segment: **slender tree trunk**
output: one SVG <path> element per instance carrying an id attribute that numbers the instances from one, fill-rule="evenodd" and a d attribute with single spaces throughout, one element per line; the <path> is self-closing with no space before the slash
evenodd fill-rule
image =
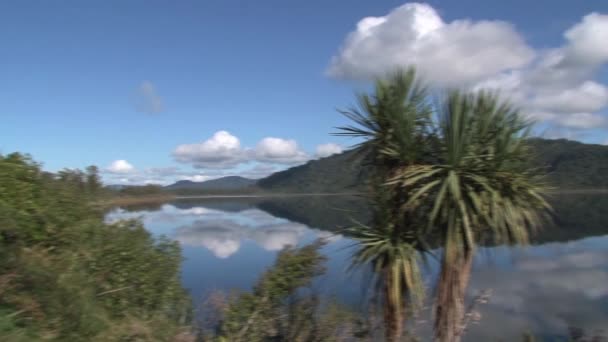
<path id="1" fill-rule="evenodd" d="M 465 303 L 465 296 L 470 277 L 473 257 L 473 250 L 457 251 L 455 258 L 448 258 L 445 252 L 443 258 L 441 272 L 437 289 L 437 295 L 435 311 L 435 341 L 442 342 L 460 342 L 464 329 L 464 321 L 466 312 Z"/>
<path id="2" fill-rule="evenodd" d="M 383 272 L 383 276 L 385 277 L 384 284 L 384 294 L 385 302 L 383 307 L 384 311 L 385 334 L 387 342 L 395 342 L 400 341 L 403 334 L 404 312 L 403 303 L 401 297 L 395 298 L 395 291 L 394 287 L 398 285 L 398 280 L 393 278 L 395 277 L 388 266 Z M 395 290 L 400 291 L 400 288 Z"/>

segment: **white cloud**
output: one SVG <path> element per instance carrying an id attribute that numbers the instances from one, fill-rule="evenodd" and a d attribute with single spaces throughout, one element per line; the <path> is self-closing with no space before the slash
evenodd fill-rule
<path id="1" fill-rule="evenodd" d="M 379 76 L 398 67 L 416 65 L 429 81 L 439 85 L 453 85 L 478 81 L 503 71 L 524 66 L 532 60 L 534 52 L 509 23 L 498 21 L 481 21 L 459 20 L 448 23 L 444 22 L 433 7 L 419 3 L 408 3 L 395 9 L 385 16 L 364 18 L 359 22 L 355 31 L 349 34 L 338 55 L 333 57 L 327 73 L 337 78 L 358 79 Z"/>
<path id="2" fill-rule="evenodd" d="M 209 170 L 204 172 L 196 171 L 192 172 L 183 170 L 178 167 L 153 167 L 140 170 L 134 168 L 128 172 L 115 172 L 105 169 L 104 182 L 106 184 L 140 185 L 149 184 L 168 185 L 180 180 L 189 180 L 198 182 L 221 177 L 228 175 L 220 170 Z M 129 166 L 122 165 L 122 170 Z M 120 170 L 122 162 L 118 166 Z"/>
<path id="3" fill-rule="evenodd" d="M 605 38 L 608 37 L 608 15 L 596 13 L 592 13 L 585 16 L 582 21 L 565 32 L 564 36 L 568 40 L 567 55 L 570 62 L 577 64 L 585 64 L 595 66 L 608 62 L 608 45 Z"/>
<path id="4" fill-rule="evenodd" d="M 183 163 L 191 164 L 197 168 L 208 168 L 225 169 L 234 167 L 240 164 L 257 161 L 263 163 L 291 165 L 304 162 L 310 159 L 307 153 L 301 150 L 298 146 L 295 140 L 272 137 L 266 137 L 259 141 L 255 148 L 251 149 L 242 147 L 238 138 L 226 131 L 218 131 L 209 139 L 200 143 L 179 145 L 173 152 L 173 156 L 176 161 Z"/>
<path id="5" fill-rule="evenodd" d="M 315 156 L 319 158 L 322 158 L 330 156 L 334 154 L 338 154 L 342 152 L 343 148 L 339 145 L 334 143 L 325 143 L 327 144 L 322 144 L 317 146 Z"/>
<path id="6" fill-rule="evenodd" d="M 200 168 L 227 168 L 236 166 L 244 161 L 244 152 L 241 147 L 239 139 L 235 136 L 226 131 L 218 131 L 209 139 L 200 143 L 188 144 L 179 145 L 174 151 L 173 155 L 176 161 L 191 164 L 195 167 Z"/>
<path id="7" fill-rule="evenodd" d="M 608 48 L 603 44 L 592 46 L 604 40 L 608 31 L 608 15 L 591 14 L 584 17 L 581 21 L 565 32 L 564 36 L 566 41 L 563 46 L 538 53 L 535 61 L 523 68 L 506 72 L 481 82 L 477 87 L 486 87 L 500 89 L 538 121 L 555 126 L 554 131 L 560 128 L 580 130 L 605 128 L 607 120 L 604 112 L 608 104 L 608 87 L 592 79 L 602 65 L 608 62 Z M 566 135 L 577 135 L 575 132 Z"/>
<path id="8" fill-rule="evenodd" d="M 421 75 L 434 86 L 456 86 L 474 89 L 487 88 L 497 89 L 536 120 L 548 124 L 552 130 L 565 129 L 572 130 L 605 129 L 607 120 L 608 86 L 597 82 L 597 76 L 601 69 L 608 61 L 608 46 L 605 42 L 608 35 L 608 14 L 590 13 L 564 32 L 564 43 L 558 47 L 536 50 L 526 44 L 525 40 L 510 24 L 500 21 L 482 21 L 460 20 L 445 23 L 432 6 L 418 3 L 409 3 L 393 10 L 385 16 L 364 18 L 359 22 L 355 31 L 349 34 L 340 51 L 332 60 L 327 73 L 336 78 L 363 79 L 380 76 L 397 67 L 416 66 Z"/>
<path id="9" fill-rule="evenodd" d="M 121 174 L 127 174 L 132 172 L 136 170 L 135 169 L 130 163 L 125 160 L 118 160 L 114 161 L 107 167 L 105 171 L 110 173 Z"/>
<path id="10" fill-rule="evenodd" d="M 558 117 L 557 122 L 561 125 L 565 127 L 573 128 L 578 129 L 585 129 L 600 128 L 606 126 L 607 121 L 605 117 L 601 115 L 597 114 L 587 113 L 571 113 L 573 114 L 561 115 Z"/>
<path id="11" fill-rule="evenodd" d="M 211 179 L 214 178 L 210 176 L 197 174 L 197 175 L 186 176 L 182 176 L 178 179 L 183 180 L 187 180 L 195 182 L 203 182 Z"/>
<path id="12" fill-rule="evenodd" d="M 151 114 L 161 113 L 164 109 L 163 99 L 158 94 L 155 86 L 152 82 L 148 81 L 144 81 L 137 87 L 136 98 L 136 107 L 138 111 Z"/>
<path id="13" fill-rule="evenodd" d="M 270 137 L 265 137 L 256 146 L 254 152 L 254 158 L 258 161 L 285 164 L 292 164 L 304 162 L 310 158 L 304 151 L 300 150 L 295 140 Z"/>
<path id="14" fill-rule="evenodd" d="M 608 88 L 601 84 L 591 81 L 586 81 L 572 88 L 560 90 L 544 94 L 540 94 L 531 100 L 532 107 L 557 112 L 573 113 L 580 112 L 593 112 L 598 111 L 605 107 L 608 103 Z"/>
<path id="15" fill-rule="evenodd" d="M 607 139 L 603 141 L 602 144 L 608 146 L 608 139 Z"/>

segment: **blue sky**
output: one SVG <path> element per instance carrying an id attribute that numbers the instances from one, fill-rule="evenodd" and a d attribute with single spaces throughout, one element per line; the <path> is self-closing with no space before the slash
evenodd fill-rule
<path id="1" fill-rule="evenodd" d="M 0 153 L 27 152 L 51 171 L 94 164 L 103 168 L 105 181 L 115 183 L 169 182 L 180 178 L 200 180 L 238 172 L 254 177 L 338 151 L 353 142 L 328 135 L 346 121 L 334 109 L 352 104 L 354 91 L 366 88 L 371 78 L 395 66 L 416 64 L 431 84 L 438 86 L 495 87 L 507 94 L 539 122 L 538 131 L 547 137 L 565 137 L 592 143 L 608 143 L 606 107 L 608 103 L 607 72 L 608 42 L 608 2 L 604 0 L 566 1 L 435 1 L 408 4 L 402 1 L 215 1 L 0 1 Z"/>

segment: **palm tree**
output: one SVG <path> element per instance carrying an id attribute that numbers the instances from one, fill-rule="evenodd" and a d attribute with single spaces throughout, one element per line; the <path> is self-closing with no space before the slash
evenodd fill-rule
<path id="1" fill-rule="evenodd" d="M 395 176 L 397 172 L 417 163 L 428 155 L 427 151 L 432 145 L 429 140 L 432 135 L 428 130 L 430 126 L 431 112 L 426 89 L 417 82 L 414 69 L 403 72 L 397 72 L 390 77 L 376 82 L 374 96 L 363 94 L 358 96 L 358 106 L 342 113 L 354 122 L 355 126 L 340 127 L 339 135 L 364 138 L 363 142 L 357 146 L 360 152 L 365 154 L 374 166 L 372 181 L 372 199 L 374 211 L 374 221 L 369 225 L 359 224 L 349 230 L 352 237 L 358 241 L 359 248 L 353 258 L 353 266 L 370 265 L 374 274 L 377 296 L 382 302 L 384 311 L 385 333 L 387 341 L 397 341 L 401 339 L 405 315 L 406 303 L 420 303 L 423 292 L 422 281 L 418 267 L 419 259 L 417 237 L 415 233 L 413 216 L 403 216 L 402 207 L 407 200 L 407 192 L 401 186 L 387 185 L 387 181 Z"/>
<path id="2" fill-rule="evenodd" d="M 452 91 L 434 106 L 428 101 L 428 92 L 416 80 L 414 69 L 410 69 L 376 82 L 374 96 L 358 95 L 359 107 L 342 112 L 354 122 L 354 126 L 342 127 L 339 134 L 365 139 L 357 148 L 369 156 L 375 171 L 372 182 L 374 220 L 370 226 L 359 225 L 349 231 L 360 243 L 353 259 L 354 265 L 372 265 L 379 295 L 384 301 L 386 340 L 395 341 L 402 337 L 405 303 L 419 301 L 422 285 L 418 268 L 420 236 L 439 236 L 443 249 L 435 309 L 435 336 L 437 341 L 459 341 L 464 331 L 465 313 L 464 299 L 476 246 L 481 239 L 491 235 L 497 242 L 514 244 L 527 242 L 530 231 L 538 227 L 550 208 L 542 195 L 546 189 L 530 165 L 527 141 L 531 124 L 522 118 L 520 112 L 493 94 L 485 92 L 471 93 Z"/>
<path id="3" fill-rule="evenodd" d="M 526 142 L 530 126 L 514 108 L 494 95 L 486 92 L 467 94 L 453 90 L 442 103 L 435 120 L 437 145 L 431 152 L 434 164 L 405 165 L 389 184 L 399 184 L 408 192 L 407 201 L 403 206 L 403 211 L 412 215 L 424 210 L 429 213 L 425 220 L 427 233 L 438 232 L 443 246 L 440 275 L 437 289 L 435 311 L 435 336 L 438 341 L 459 341 L 464 331 L 465 305 L 465 291 L 469 280 L 472 261 L 477 243 L 483 236 L 492 235 L 498 242 L 511 244 L 527 242 L 530 230 L 539 226 L 545 214 L 550 208 L 542 195 L 545 188 L 530 166 L 528 148 Z"/>

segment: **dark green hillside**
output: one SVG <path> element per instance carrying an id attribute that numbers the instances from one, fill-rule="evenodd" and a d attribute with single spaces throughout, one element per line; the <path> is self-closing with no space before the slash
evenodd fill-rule
<path id="1" fill-rule="evenodd" d="M 556 187 L 564 189 L 608 189 L 608 146 L 581 143 L 564 139 L 553 140 L 539 139 L 532 139 L 530 141 L 534 154 L 539 166 L 546 170 L 548 176 L 548 180 Z"/>
<path id="2" fill-rule="evenodd" d="M 56 174 L 43 172 L 39 165 L 26 156 L 15 153 L 0 157 L 0 341 L 169 341 L 189 327 L 181 326 L 190 318 L 190 300 L 180 283 L 181 251 L 177 243 L 164 238 L 154 239 L 138 221 L 123 221 L 111 224 L 104 222 L 103 215 L 93 204 L 103 193 L 96 168 L 90 166 L 86 173 L 75 170 L 63 170 Z"/>
<path id="3" fill-rule="evenodd" d="M 291 168 L 287 170 L 275 173 L 258 181 L 258 186 L 264 190 L 268 191 L 285 192 L 308 193 L 326 193 L 359 192 L 366 190 L 366 184 L 369 173 L 369 169 L 365 164 L 363 155 L 352 150 L 340 154 L 317 160 L 311 161 L 303 165 Z"/>
<path id="4" fill-rule="evenodd" d="M 531 139 L 530 142 L 535 161 L 542 171 L 547 173 L 548 180 L 553 186 L 563 189 L 608 189 L 608 146 L 588 144 L 562 139 L 557 140 L 537 139 Z M 310 193 L 322 193 L 361 192 L 366 190 L 366 181 L 369 175 L 369 169 L 363 162 L 363 156 L 353 151 L 347 152 L 318 160 L 311 161 L 306 164 L 273 174 L 258 181 L 258 186 L 266 191 L 279 192 Z"/>
<path id="5" fill-rule="evenodd" d="M 196 182 L 185 180 L 179 181 L 171 185 L 165 187 L 166 190 L 176 191 L 183 190 L 217 191 L 226 191 L 243 190 L 252 187 L 256 184 L 256 180 L 246 178 L 238 176 L 229 176 L 220 178 L 201 182 Z"/>

